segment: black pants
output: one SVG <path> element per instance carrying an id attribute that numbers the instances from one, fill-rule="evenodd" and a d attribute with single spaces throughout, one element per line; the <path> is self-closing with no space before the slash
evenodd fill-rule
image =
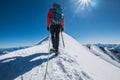
<path id="1" fill-rule="evenodd" d="M 59 36 L 61 25 L 51 25 L 50 28 L 51 35 L 52 45 L 55 50 L 58 51 L 59 45 Z"/>

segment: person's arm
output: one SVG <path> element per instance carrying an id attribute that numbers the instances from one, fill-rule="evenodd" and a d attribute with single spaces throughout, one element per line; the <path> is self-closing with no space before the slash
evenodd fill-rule
<path id="1" fill-rule="evenodd" d="M 62 28 L 64 31 L 64 14 L 62 12 Z"/>
<path id="2" fill-rule="evenodd" d="M 64 28 L 64 18 L 63 16 L 62 23 L 62 28 Z"/>
<path id="3" fill-rule="evenodd" d="M 50 9 L 48 13 L 47 20 L 47 27 L 50 27 L 50 23 L 52 16 L 52 9 Z"/>

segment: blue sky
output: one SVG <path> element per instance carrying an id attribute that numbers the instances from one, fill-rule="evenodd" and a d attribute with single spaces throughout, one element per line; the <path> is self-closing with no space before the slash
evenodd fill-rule
<path id="1" fill-rule="evenodd" d="M 65 32 L 67 33 L 76 39 L 81 43 L 83 44 L 86 43 L 120 43 L 120 4 L 119 6 L 120 0 L 89 0 L 91 1 L 88 6 L 87 8 L 81 8 L 80 4 L 80 0 L 0 0 L 0 48 L 7 47 L 12 47 L 28 45 L 32 45 L 40 41 L 40 40 L 48 35 L 49 35 L 49 33 L 46 29 L 46 20 L 48 11 L 54 2 L 58 2 L 61 6 L 63 9 L 64 14 L 65 18 Z"/>

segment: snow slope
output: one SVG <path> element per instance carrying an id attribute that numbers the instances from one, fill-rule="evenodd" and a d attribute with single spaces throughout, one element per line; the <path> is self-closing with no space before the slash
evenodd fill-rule
<path id="1" fill-rule="evenodd" d="M 118 57 L 114 55 L 106 48 L 102 48 L 105 50 L 103 50 L 99 47 L 94 45 L 90 45 L 89 48 L 90 51 L 97 56 L 98 56 L 108 62 L 120 68 L 120 63 L 117 62 L 120 62 L 118 58 L 116 58 Z"/>
<path id="2" fill-rule="evenodd" d="M 120 80 L 120 68 L 119 68 L 97 56 L 93 54 L 85 47 L 80 44 L 74 39 L 68 35 L 64 33 L 63 34 L 63 35 L 65 43 L 65 49 L 63 49 L 62 42 L 60 39 L 60 54 L 57 56 L 54 55 L 54 53 L 50 54 L 50 59 L 48 65 L 48 69 L 47 73 L 46 80 Z M 8 54 L 2 55 L 0 57 L 0 80 L 43 80 L 45 72 L 47 60 L 48 60 L 48 54 L 49 40 L 47 39 L 46 38 L 43 42 L 38 45 L 33 46 L 29 48 L 24 49 L 15 51 Z M 120 66 L 120 64 L 117 65 Z"/>

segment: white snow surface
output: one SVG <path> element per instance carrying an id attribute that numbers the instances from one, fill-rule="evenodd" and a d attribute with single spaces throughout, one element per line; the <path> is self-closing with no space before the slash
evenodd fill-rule
<path id="1" fill-rule="evenodd" d="M 105 60 L 106 61 L 116 66 L 116 67 L 120 68 L 120 63 L 118 63 L 119 62 L 119 59 L 118 58 L 116 58 L 117 56 L 113 55 L 107 48 L 104 48 L 105 49 L 105 52 L 100 49 L 98 46 L 95 46 L 95 45 L 91 45 L 89 50 L 94 54 L 97 56 Z M 112 56 L 115 60 L 112 59 L 110 56 Z M 110 56 L 107 55 L 110 55 Z M 106 53 L 105 53 L 106 52 Z"/>
<path id="2" fill-rule="evenodd" d="M 96 55 L 92 54 L 87 48 L 83 46 L 78 42 L 67 34 L 65 33 L 63 33 L 64 40 L 65 44 L 65 49 L 64 47 L 63 49 L 61 37 L 60 40 L 60 54 L 57 56 L 54 55 L 54 53 L 50 54 L 50 59 L 48 63 L 48 68 L 46 78 L 46 80 L 120 80 L 120 68 L 101 58 Z M 0 80 L 43 80 L 44 78 L 46 66 L 46 64 L 48 60 L 48 54 L 49 40 L 45 40 L 47 41 L 43 41 L 41 44 L 33 46 L 29 48 L 19 50 L 6 54 L 0 56 Z M 116 64 L 119 66 L 120 66 L 120 64 Z M 101 57 L 104 56 L 103 54 Z M 114 63 L 114 62 L 115 61 L 111 62 Z"/>

